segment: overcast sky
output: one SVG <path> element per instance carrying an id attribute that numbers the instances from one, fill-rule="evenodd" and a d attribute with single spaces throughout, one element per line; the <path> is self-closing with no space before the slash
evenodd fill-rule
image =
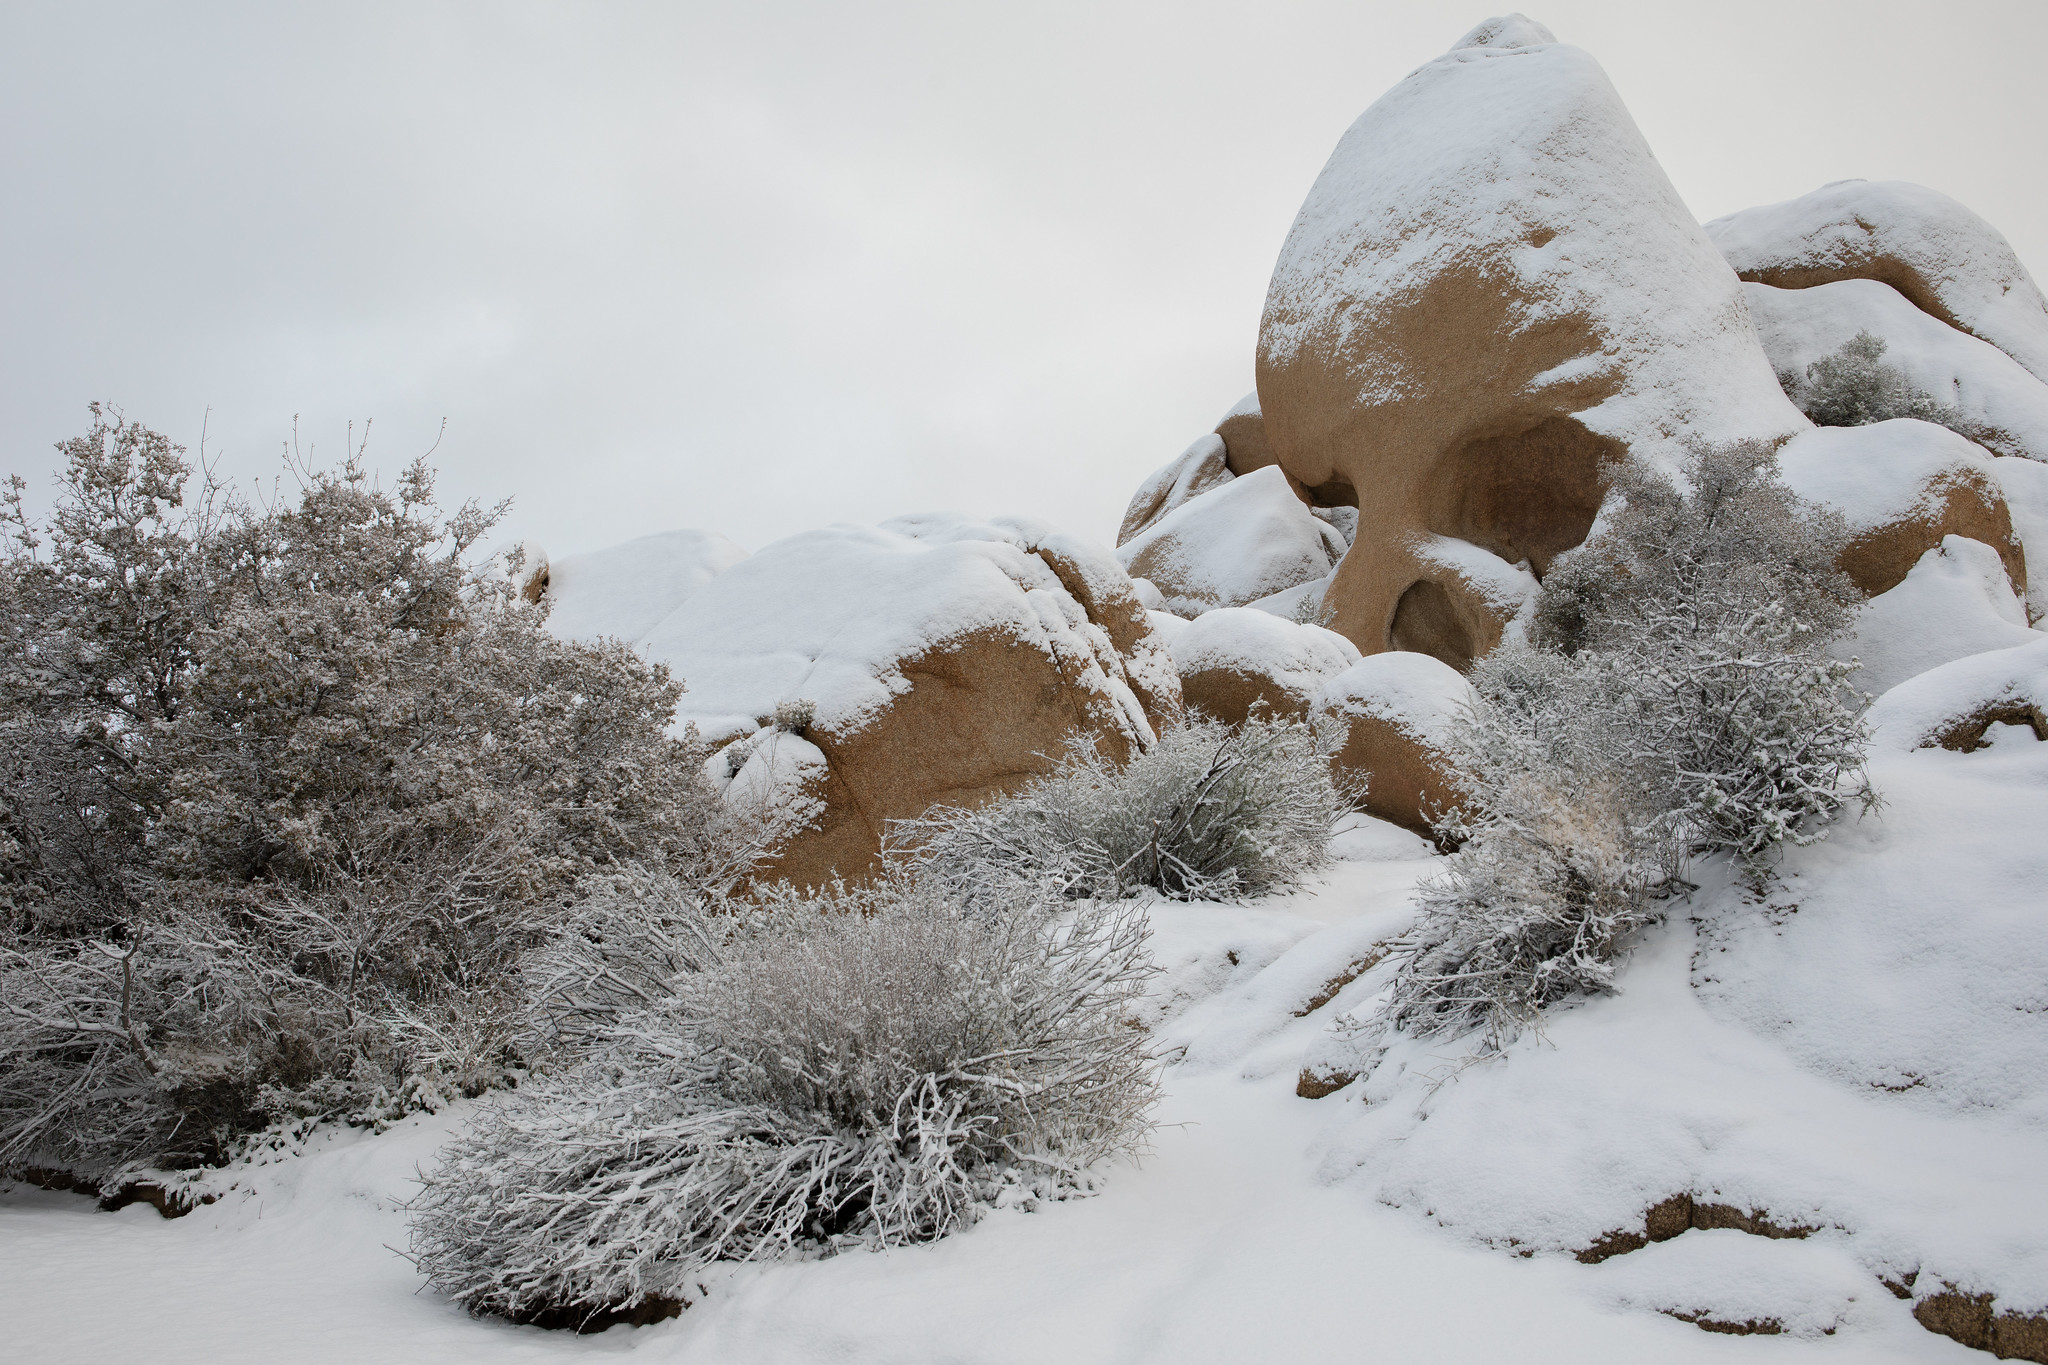
<path id="1" fill-rule="evenodd" d="M 511 525 L 561 555 L 680 525 L 720 529 L 751 549 L 804 527 L 938 507 L 1029 514 L 1108 541 L 1132 489 L 1248 391 L 1266 279 L 1300 201 L 1344 128 L 1387 87 L 1493 11 L 1463 2 L 856 4 L 109 4 L 9 1 L 0 7 L 0 281 L 0 463 L 46 489 L 56 441 L 81 429 L 95 397 L 196 447 L 209 408 L 209 445 L 236 475 L 268 474 L 289 431 L 339 456 L 349 420 L 375 419 L 368 459 L 388 473 L 434 444 L 447 495 L 516 498 Z M 1602 61 L 1688 205 L 1703 219 L 1852 176 L 1917 180 L 1958 197 L 2001 229 L 2033 269 L 2048 272 L 2048 3 L 1554 0 L 1531 14 Z"/>

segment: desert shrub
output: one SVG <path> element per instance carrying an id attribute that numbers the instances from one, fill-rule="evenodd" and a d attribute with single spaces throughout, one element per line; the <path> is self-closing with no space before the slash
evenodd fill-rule
<path id="1" fill-rule="evenodd" d="M 1506 645 L 1472 669 L 1476 698 L 1451 747 L 1468 800 L 1446 816 L 1443 834 L 1461 847 L 1424 889 L 1382 1024 L 1425 1036 L 1484 1031 L 1484 1047 L 1497 1050 L 1559 998 L 1607 990 L 1630 933 L 1654 916 L 1654 898 L 1681 889 L 1691 859 L 1720 854 L 1761 884 L 1783 846 L 1820 839 L 1843 804 L 1876 802 L 1864 776 L 1864 698 L 1847 687 L 1854 668 L 1828 657 L 1827 646 L 1847 629 L 1857 593 L 1833 563 L 1845 535 L 1838 517 L 1802 503 L 1779 479 L 1769 449 L 1739 446 L 1695 456 L 1677 483 L 1640 466 L 1617 472 L 1614 501 L 1596 537 L 1552 568 L 1537 603 L 1528 645 Z"/>
<path id="2" fill-rule="evenodd" d="M 1947 426 L 1974 440 L 1973 427 L 1954 407 L 1940 403 L 1913 387 L 1902 371 L 1882 360 L 1888 343 L 1869 331 L 1860 332 L 1831 354 L 1809 364 L 1804 376 L 1779 375 L 1788 397 L 1818 426 L 1858 426 L 1899 418 L 1913 418 Z"/>
<path id="3" fill-rule="evenodd" d="M 712 890 L 748 859 L 750 839 L 702 780 L 696 742 L 665 735 L 680 686 L 624 648 L 558 642 L 504 574 L 474 571 L 470 552 L 501 511 L 437 509 L 429 470 L 416 463 L 389 489 L 374 486 L 356 454 L 333 472 L 301 468 L 298 497 L 255 508 L 202 478 L 162 436 L 95 408 L 92 431 L 63 445 L 63 493 L 47 525 L 23 514 L 18 479 L 8 508 L 13 541 L 0 566 L 0 863 L 9 913 L 0 929 L 0 1167 L 34 1161 L 100 1177 L 127 1163 L 215 1160 L 236 1134 L 285 1114 L 336 1114 L 368 1121 L 484 1087 L 530 1063 L 521 963 L 553 938 L 591 875 L 639 864 Z"/>
<path id="4" fill-rule="evenodd" d="M 991 898 L 968 910 L 935 883 L 895 876 L 863 889 L 775 897 L 763 906 L 710 916 L 694 898 L 664 899 L 659 886 L 631 889 L 611 927 L 597 926 L 586 941 L 603 943 L 564 1003 L 591 1048 L 586 1061 L 489 1104 L 428 1174 L 413 1207 L 413 1254 L 432 1283 L 473 1311 L 570 1326 L 687 1300 L 692 1279 L 711 1263 L 809 1256 L 932 1240 L 999 1203 L 1059 1196 L 1085 1187 L 1089 1165 L 1143 1141 L 1156 1082 L 1130 1008 L 1147 972 L 1144 919 L 1131 904 L 1067 904 L 1031 894 Z"/>
<path id="5" fill-rule="evenodd" d="M 1439 831 L 1459 847 L 1417 890 L 1417 925 L 1401 946 L 1401 964 L 1379 1022 L 1419 1037 L 1455 1037 L 1479 1031 L 1484 1051 L 1497 1051 L 1539 1021 L 1542 1008 L 1568 997 L 1608 992 L 1624 944 L 1652 915 L 1647 892 L 1657 874 L 1656 840 L 1610 763 L 1599 733 L 1571 716 L 1571 702 L 1584 685 L 1579 662 L 1522 651 L 1516 658 L 1483 664 L 1475 703 L 1458 727 L 1456 741 L 1461 777 L 1474 799 L 1446 814 Z"/>
<path id="6" fill-rule="evenodd" d="M 931 875 L 968 897 L 1013 884 L 1047 884 L 1069 897 L 1123 898 L 1147 890 L 1182 900 L 1259 896 L 1290 887 L 1326 864 L 1330 822 L 1363 795 L 1333 781 L 1327 750 L 1307 723 L 1256 715 L 1235 727 L 1196 717 L 1163 732 L 1155 745 L 1119 768 L 1085 739 L 1071 747 L 1053 772 L 1030 783 L 1017 794 L 974 810 L 941 809 L 897 827 L 894 838 L 925 862 Z"/>

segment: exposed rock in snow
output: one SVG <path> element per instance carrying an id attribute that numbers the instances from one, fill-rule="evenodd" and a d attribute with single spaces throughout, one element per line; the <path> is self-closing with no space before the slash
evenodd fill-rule
<path id="1" fill-rule="evenodd" d="M 1261 329 L 1258 380 L 1267 438 L 1281 466 L 1322 503 L 1360 506 L 1360 532 L 1328 596 L 1335 626 L 1368 653 L 1390 648 L 1398 602 L 1418 581 L 1442 585 L 1447 569 L 1416 554 L 1418 540 L 1441 535 L 1540 572 L 1586 535 L 1605 497 L 1604 465 L 1630 452 L 1673 458 L 1685 445 L 1781 439 L 1808 425 L 1785 398 L 1759 345 L 1735 277 L 1672 187 L 1597 63 L 1528 20 L 1513 16 L 1482 25 L 1449 54 L 1420 68 L 1369 109 L 1342 138 L 1299 213 L 1272 278 Z"/>
<path id="2" fill-rule="evenodd" d="M 647 536 L 610 548 L 564 558 L 552 566 L 547 593 L 550 602 L 549 629 L 564 639 L 582 640 L 613 638 L 636 644 L 653 632 L 661 621 L 718 574 L 747 557 L 747 552 L 720 533 L 683 529 Z"/>
<path id="3" fill-rule="evenodd" d="M 1456 719 L 1473 698 L 1472 689 L 1459 672 L 1428 654 L 1394 650 L 1365 658 L 1327 682 L 1316 700 L 1317 711 L 1346 727 L 1346 740 L 1332 761 L 1339 770 L 1367 775 L 1366 812 L 1422 834 L 1430 834 L 1433 816 L 1446 812 L 1460 799 L 1445 755 Z"/>
<path id="4" fill-rule="evenodd" d="M 2000 233 L 1960 203 L 1935 190 L 1908 182 L 1848 180 L 1834 183 L 1794 200 L 1745 210 L 1710 222 L 1705 230 L 1743 279 L 1794 290 L 1857 277 L 1887 283 L 1924 312 L 1998 347 L 2038 378 L 2048 382 L 2048 303 Z"/>
<path id="5" fill-rule="evenodd" d="M 795 785 L 804 799 L 823 803 L 818 827 L 798 837 L 771 872 L 807 884 L 868 870 L 891 820 L 917 816 L 936 803 L 971 803 L 1010 789 L 1049 766 L 1073 735 L 1094 732 L 1117 758 L 1153 742 L 1155 724 L 1178 705 L 1178 677 L 1121 567 L 1106 550 L 1032 522 L 933 515 L 897 519 L 878 528 L 835 527 L 790 537 L 731 567 L 668 616 L 645 642 L 649 656 L 670 663 L 688 688 L 677 716 L 717 742 L 767 728 L 778 704 L 808 701 L 814 714 L 800 738 L 823 756 L 824 771 L 790 762 L 781 749 L 759 781 Z M 737 750 L 724 769 L 739 784 L 762 757 L 754 748 Z"/>
<path id="6" fill-rule="evenodd" d="M 1863 664 L 1852 685 L 1871 694 L 1882 694 L 1920 673 L 1969 655 L 2026 644 L 2042 637 L 2027 628 L 2025 610 L 2015 595 L 1996 551 L 1976 540 L 1951 535 L 1925 553 L 1901 583 L 1860 606 L 1852 633 L 1831 647 L 1836 658 L 1857 658 Z"/>
<path id="7" fill-rule="evenodd" d="M 1242 475 L 1272 464 L 1274 459 L 1266 440 L 1263 415 L 1258 395 L 1256 390 L 1243 398 L 1220 420 L 1214 431 L 1225 443 L 1229 468 L 1233 474 Z"/>
<path id="8" fill-rule="evenodd" d="M 546 551 L 536 539 L 518 538 L 494 543 L 479 559 L 470 561 L 474 570 L 490 579 L 508 583 L 527 602 L 537 602 L 549 591 L 550 565 Z"/>
<path id="9" fill-rule="evenodd" d="M 1183 615 L 1195 615 L 1213 608 L 1239 606 L 1325 576 L 1344 554 L 1345 544 L 1336 529 L 1315 517 L 1293 492 L 1280 468 L 1270 466 L 1212 488 L 1177 507 L 1116 551 L 1130 573 L 1150 579 L 1162 591 L 1167 609 Z"/>
<path id="10" fill-rule="evenodd" d="M 1942 323 L 1914 306 L 1890 286 L 1873 280 L 1849 279 L 1802 289 L 1782 289 L 1756 283 L 1743 286 L 1765 351 L 1779 373 L 1803 380 L 1811 364 L 1836 352 L 1864 331 L 1886 341 L 1883 363 L 1897 368 L 1916 393 L 1953 410 L 1967 436 L 1997 454 L 2048 460 L 2048 387 L 1998 348 Z"/>
<path id="11" fill-rule="evenodd" d="M 1179 507 L 1206 492 L 1227 483 L 1234 477 L 1227 465 L 1224 438 L 1212 433 L 1199 438 L 1181 455 L 1149 476 L 1135 493 L 1120 526 L 1117 543 L 1121 547 Z"/>
<path id="12" fill-rule="evenodd" d="M 1264 702 L 1269 714 L 1287 718 L 1307 717 L 1325 682 L 1359 660 L 1358 651 L 1347 639 L 1319 626 L 1299 624 L 1251 607 L 1236 607 L 1206 612 L 1176 634 L 1170 645 L 1186 705 L 1233 724 L 1244 720 L 1256 703 Z"/>
<path id="13" fill-rule="evenodd" d="M 1995 726 L 2023 727 L 2036 741 L 2048 741 L 2048 638 L 2037 636 L 2034 641 L 2009 648 L 1973 654 L 1919 674 L 1885 692 L 1868 712 L 1873 751 L 1907 752 L 1932 746 L 1969 753 L 1996 742 Z"/>
<path id="14" fill-rule="evenodd" d="M 2000 457 L 1991 462 L 2006 502 L 2014 532 L 2027 554 L 2027 563 L 2048 566 L 2048 465 L 2031 459 Z M 2043 599 L 2043 592 L 2048 589 L 2048 573 L 2036 584 L 2036 571 L 2030 569 L 2026 593 L 2030 606 L 2030 619 L 2038 619 L 2048 611 L 2048 600 Z"/>
<path id="15" fill-rule="evenodd" d="M 1865 594 L 1882 594 L 1900 583 L 1922 556 L 1948 536 L 1964 536 L 1995 548 L 2014 589 L 2024 593 L 2028 577 L 2024 552 L 2015 534 L 1991 455 L 1947 428 L 1912 419 L 1896 419 L 1866 426 L 1814 428 L 1785 443 L 1778 455 L 1785 482 L 1802 497 L 1832 506 L 1846 518 L 1852 538 L 1839 563 Z"/>

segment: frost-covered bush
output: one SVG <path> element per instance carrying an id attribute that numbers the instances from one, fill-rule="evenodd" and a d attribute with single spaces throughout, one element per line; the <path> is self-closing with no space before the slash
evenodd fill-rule
<path id="1" fill-rule="evenodd" d="M 915 851 L 932 875 L 969 897 L 1004 886 L 1045 884 L 1070 897 L 1123 898 L 1147 889 L 1181 900 L 1259 896 L 1290 887 L 1326 864 L 1330 823 L 1363 793 L 1340 788 L 1333 779 L 1327 750 L 1307 723 L 1256 714 L 1235 727 L 1196 717 L 1164 732 L 1156 744 L 1119 768 L 1086 739 L 1073 745 L 1053 772 L 1028 784 L 1020 793 L 973 810 L 941 809 L 898 827 L 896 840 Z"/>
<path id="2" fill-rule="evenodd" d="M 1845 803 L 1876 801 L 1864 777 L 1864 698 L 1847 687 L 1853 670 L 1825 650 L 1849 625 L 1856 591 L 1833 563 L 1845 536 L 1838 517 L 1802 503 L 1780 481 L 1769 449 L 1739 446 L 1695 457 L 1677 485 L 1646 468 L 1621 469 L 1600 534 L 1551 569 L 1538 601 L 1529 645 L 1505 645 L 1471 671 L 1476 699 L 1451 746 L 1467 801 L 1447 815 L 1443 833 L 1460 848 L 1420 892 L 1420 913 L 1380 1023 L 1427 1037 L 1483 1030 L 1485 1047 L 1500 1048 L 1556 999 L 1611 989 L 1613 967 L 1631 932 L 1653 916 L 1652 898 L 1680 887 L 1691 858 L 1726 854 L 1751 880 L 1764 880 L 1780 847 L 1824 838 L 1828 822 Z"/>
<path id="3" fill-rule="evenodd" d="M 1866 700 L 1847 686 L 1854 668 L 1829 657 L 1827 647 L 1850 627 L 1859 593 L 1835 562 L 1848 533 L 1838 514 L 1799 499 L 1779 478 L 1772 451 L 1747 444 L 1708 452 L 1690 460 L 1680 484 L 1633 465 L 1615 476 L 1619 500 L 1599 535 L 1552 570 L 1538 600 L 1533 640 L 1579 660 L 1572 686 L 1547 689 L 1605 747 L 1605 767 L 1667 836 L 1670 870 L 1695 853 L 1732 852 L 1752 875 L 1760 875 L 1780 845 L 1823 837 L 1827 820 L 1845 799 L 1869 800 L 1861 775 L 1866 738 L 1860 717 Z"/>
<path id="4" fill-rule="evenodd" d="M 692 899 L 649 908 L 631 896 L 590 979 L 604 984 L 588 1024 L 589 1059 L 487 1106 L 429 1174 L 413 1206 L 415 1259 L 434 1285 L 472 1310 L 566 1326 L 689 1298 L 694 1277 L 712 1262 L 800 1257 L 932 1240 L 998 1205 L 1084 1189 L 1089 1165 L 1142 1142 L 1156 1081 L 1130 1009 L 1147 973 L 1144 919 L 1129 903 L 1062 903 L 1028 895 L 990 898 L 968 911 L 934 883 L 897 877 L 816 897 L 787 894 L 758 908 L 709 915 Z"/>
<path id="5" fill-rule="evenodd" d="M 299 469 L 299 495 L 254 508 L 201 479 L 164 437 L 95 408 L 92 431 L 63 445 L 63 492 L 47 525 L 25 516 L 16 479 L 7 515 L 13 539 L 0 564 L 0 928 L 0 1165 L 51 1164 L 97 1179 L 128 1163 L 216 1160 L 237 1134 L 289 1113 L 376 1118 L 485 1087 L 530 1061 L 523 961 L 555 937 L 592 874 L 639 864 L 710 890 L 747 860 L 749 842 L 702 780 L 696 745 L 665 735 L 680 686 L 624 648 L 557 642 L 505 575 L 472 570 L 467 556 L 497 516 L 469 505 L 443 518 L 422 464 L 383 490 L 351 459 L 335 472 Z"/>
<path id="6" fill-rule="evenodd" d="M 1780 382 L 1789 397 L 1815 424 L 1822 426 L 1851 426 L 1871 424 L 1897 418 L 1913 418 L 1947 426 L 1975 439 L 1968 423 L 1955 408 L 1940 403 L 1913 387 L 1902 371 L 1883 360 L 1887 341 L 1866 330 L 1844 343 L 1837 351 L 1810 364 L 1804 376 L 1780 375 Z"/>
<path id="7" fill-rule="evenodd" d="M 1479 1031 L 1484 1050 L 1497 1051 L 1538 1021 L 1543 1007 L 1572 996 L 1607 992 L 1625 940 L 1651 917 L 1647 891 L 1657 872 L 1656 841 L 1610 765 L 1601 737 L 1571 712 L 1583 683 L 1581 663 L 1524 651 L 1512 660 L 1489 661 L 1476 680 L 1477 701 L 1458 727 L 1460 775 L 1475 799 L 1448 814 L 1442 830 L 1460 846 L 1418 889 L 1418 924 L 1408 937 L 1381 1022 L 1419 1037 L 1455 1037 Z"/>

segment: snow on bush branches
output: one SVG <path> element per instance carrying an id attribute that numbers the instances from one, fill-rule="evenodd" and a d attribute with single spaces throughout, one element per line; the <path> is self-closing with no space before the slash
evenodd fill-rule
<path id="1" fill-rule="evenodd" d="M 693 1279 L 713 1262 L 797 1257 L 936 1239 L 996 1204 L 1060 1195 L 1084 1186 L 1088 1165 L 1142 1142 L 1157 1083 L 1130 1010 L 1148 972 L 1143 913 L 1130 903 L 1061 901 L 1020 886 L 964 906 L 935 881 L 894 874 L 869 887 L 711 910 L 645 883 L 588 934 L 596 956 L 586 978 L 604 985 L 593 1011 L 573 989 L 568 1008 L 587 1024 L 588 1059 L 489 1105 L 430 1173 L 413 1206 L 415 1259 L 436 1286 L 472 1310 L 567 1327 L 662 1315 L 690 1297 Z M 631 962 L 676 968 L 660 981 Z"/>
<path id="2" fill-rule="evenodd" d="M 1469 800 L 1446 819 L 1445 834 L 1462 845 L 1420 895 L 1421 912 L 1379 1023 L 1424 1037 L 1482 1032 L 1482 1050 L 1496 1050 L 1538 1020 L 1540 1008 L 1569 995 L 1607 991 L 1628 936 L 1652 917 L 1651 896 L 1680 887 L 1691 858 L 1723 853 L 1760 883 L 1783 844 L 1816 841 L 1844 802 L 1876 803 L 1863 774 L 1865 699 L 1848 688 L 1852 667 L 1829 658 L 1825 647 L 1847 629 L 1857 593 L 1833 563 L 1846 534 L 1837 516 L 1801 502 L 1779 481 L 1770 449 L 1743 445 L 1694 457 L 1681 485 L 1638 466 L 1616 472 L 1618 503 L 1594 539 L 1553 568 L 1538 600 L 1530 646 L 1507 645 L 1472 670 L 1477 700 L 1459 728 L 1454 753 Z"/>
<path id="3" fill-rule="evenodd" d="M 1047 884 L 1066 897 L 1123 898 L 1147 889 L 1180 900 L 1257 897 L 1293 886 L 1327 862 L 1330 823 L 1364 795 L 1333 780 L 1327 749 L 1307 723 L 1256 714 L 1235 727 L 1195 716 L 1163 732 L 1155 745 L 1118 769 L 1084 739 L 1069 750 L 1053 773 L 1036 780 L 1015 796 L 975 810 L 943 808 L 896 828 L 897 846 L 914 850 L 933 876 L 970 899 L 1013 885 Z"/>
<path id="4" fill-rule="evenodd" d="M 423 464 L 384 490 L 366 478 L 357 451 L 335 472 L 294 466 L 300 494 L 256 509 L 204 478 L 189 506 L 193 470 L 166 438 L 96 407 L 90 432 L 63 444 L 62 494 L 47 526 L 25 516 L 17 478 L 4 516 L 13 539 L 0 561 L 0 1166 L 40 1164 L 103 1180 L 127 1164 L 218 1160 L 238 1134 L 293 1113 L 375 1119 L 489 1085 L 533 1058 L 522 962 L 552 939 L 592 873 L 637 863 L 704 887 L 727 881 L 749 863 L 769 828 L 734 819 L 701 779 L 696 744 L 665 735 L 680 685 L 623 647 L 563 644 L 501 574 L 473 572 L 464 558 L 499 515 L 469 504 L 443 519 Z"/>

